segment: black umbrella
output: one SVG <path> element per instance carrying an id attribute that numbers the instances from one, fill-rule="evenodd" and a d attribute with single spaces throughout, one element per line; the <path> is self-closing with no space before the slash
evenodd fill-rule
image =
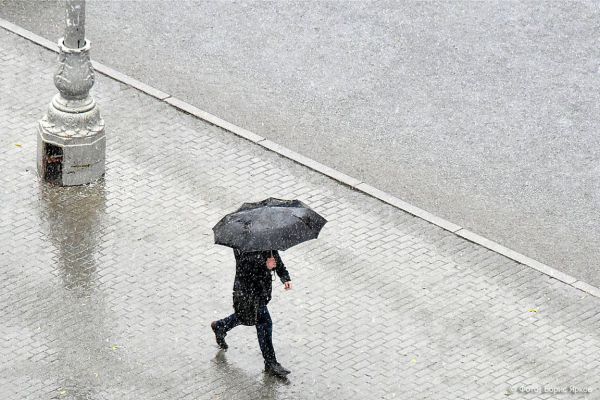
<path id="1" fill-rule="evenodd" d="M 285 200 L 273 198 L 269 198 L 262 201 L 253 203 L 244 203 L 238 210 L 223 217 L 213 228 L 215 243 L 230 247 L 237 248 L 242 251 L 285 250 L 305 241 L 317 238 L 320 231 L 327 221 L 321 216 L 299 200 Z"/>

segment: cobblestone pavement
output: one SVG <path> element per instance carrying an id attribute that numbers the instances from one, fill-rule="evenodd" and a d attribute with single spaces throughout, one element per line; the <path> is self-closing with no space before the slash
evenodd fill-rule
<path id="1" fill-rule="evenodd" d="M 86 32 L 93 43 L 93 58 L 208 112 L 367 183 L 456 224 L 600 288 L 600 114 L 600 47 L 597 39 L 600 9 L 595 1 L 411 1 L 385 0 L 237 1 L 177 0 L 177 7 L 170 6 L 172 0 L 131 0 L 123 1 L 87 1 Z M 64 0 L 0 0 L 1 17 L 55 42 L 64 29 Z"/>
<path id="2" fill-rule="evenodd" d="M 108 129 L 107 172 L 105 181 L 89 187 L 57 188 L 39 184 L 35 171 L 35 128 L 56 90 L 51 82 L 57 56 L 7 32 L 0 32 L 0 169 L 0 398 L 5 399 L 367 399 L 455 399 L 556 398 L 552 393 L 519 393 L 518 388 L 563 387 L 592 388 L 590 394 L 574 394 L 568 398 L 600 399 L 600 299 L 594 297 L 332 181 L 221 130 L 197 120 L 120 83 L 99 75 L 94 91 Z M 329 220 L 319 239 L 281 253 L 296 286 L 288 293 L 277 282 L 270 308 L 274 321 L 274 342 L 280 362 L 294 371 L 287 382 L 264 375 L 255 333 L 251 327 L 240 327 L 230 333 L 228 352 L 218 352 L 208 323 L 230 312 L 234 267 L 232 250 L 213 244 L 211 227 L 225 214 L 245 202 L 270 196 L 302 199 Z"/>

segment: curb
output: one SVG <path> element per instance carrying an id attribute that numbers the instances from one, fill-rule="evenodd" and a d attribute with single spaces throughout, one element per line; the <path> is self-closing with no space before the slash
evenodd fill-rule
<path id="1" fill-rule="evenodd" d="M 92 60 L 92 64 L 96 71 L 122 83 L 135 88 L 173 107 L 254 143 L 277 154 L 322 174 L 342 184 L 426 221 L 467 240 L 486 248 L 591 295 L 600 298 L 600 289 L 569 275 L 519 253 L 437 216 L 410 204 L 394 196 L 369 185 L 357 179 L 318 162 L 252 132 L 237 126 L 157 89 L 132 78 L 101 63 Z M 58 53 L 58 44 L 53 42 L 5 20 L 0 18 L 0 27 L 49 50 Z"/>

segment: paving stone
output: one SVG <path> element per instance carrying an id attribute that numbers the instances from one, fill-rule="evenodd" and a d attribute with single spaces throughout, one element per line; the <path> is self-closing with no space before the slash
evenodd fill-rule
<path id="1" fill-rule="evenodd" d="M 534 270 L 388 205 L 213 126 L 126 85 L 98 74 L 94 92 L 107 126 L 107 169 L 105 181 L 85 187 L 61 188 L 40 184 L 35 173 L 35 127 L 56 91 L 52 82 L 56 55 L 11 34 L 0 35 L 0 164 L 0 397 L 4 399 L 256 399 L 374 398 L 467 399 L 526 398 L 523 393 L 505 394 L 520 384 L 593 387 L 589 400 L 600 394 L 600 299 Z M 230 313 L 234 261 L 231 249 L 213 245 L 211 227 L 225 214 L 247 201 L 259 200 L 269 196 L 301 198 L 329 220 L 319 238 L 281 253 L 296 286 L 288 293 L 276 281 L 271 308 L 278 359 L 294 371 L 286 383 L 264 375 L 254 327 L 239 327 L 228 335 L 230 350 L 218 352 L 208 323 Z M 527 398 L 550 399 L 550 393 Z"/>

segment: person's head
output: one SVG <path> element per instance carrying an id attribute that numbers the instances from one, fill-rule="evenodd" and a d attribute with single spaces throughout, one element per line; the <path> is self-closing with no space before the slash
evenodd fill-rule
<path id="1" fill-rule="evenodd" d="M 266 262 L 266 265 L 269 270 L 273 270 L 277 266 L 275 258 L 273 256 L 269 255 Z"/>

